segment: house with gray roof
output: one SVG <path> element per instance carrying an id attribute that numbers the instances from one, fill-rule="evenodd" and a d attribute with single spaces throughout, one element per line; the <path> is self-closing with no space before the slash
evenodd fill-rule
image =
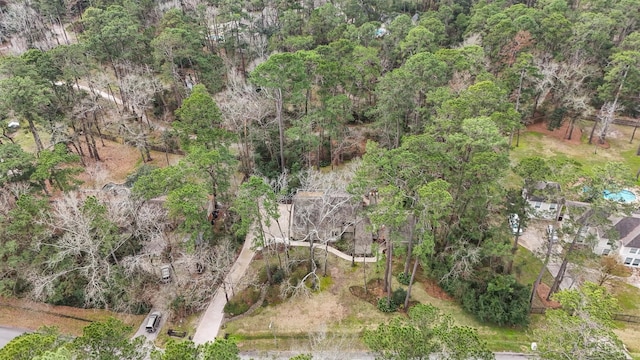
<path id="1" fill-rule="evenodd" d="M 614 234 L 609 236 L 601 235 L 597 244 L 594 248 L 594 253 L 604 255 L 617 254 L 625 265 L 632 267 L 640 267 L 640 214 L 633 214 L 630 216 L 612 219 Z"/>

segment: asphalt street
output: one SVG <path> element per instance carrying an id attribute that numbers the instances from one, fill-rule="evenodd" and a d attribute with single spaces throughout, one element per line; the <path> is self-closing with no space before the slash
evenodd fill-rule
<path id="1" fill-rule="evenodd" d="M 313 360 L 342 360 L 346 359 L 353 360 L 374 360 L 375 356 L 368 352 L 352 352 L 348 350 L 340 353 L 332 352 L 323 353 L 321 352 L 313 352 Z M 286 351 L 276 352 L 278 351 L 272 351 L 268 352 L 241 352 L 239 355 L 241 360 L 248 360 L 252 359 L 257 360 L 286 360 L 296 355 L 300 354 L 300 352 Z M 495 353 L 495 360 L 519 360 L 536 359 L 532 355 L 519 353 L 503 352 Z M 438 360 L 434 355 L 431 359 Z"/>
<path id="2" fill-rule="evenodd" d="M 26 330 L 12 328 L 2 327 L 0 327 L 0 348 L 4 347 L 4 346 L 14 338 L 24 333 L 25 331 Z"/>

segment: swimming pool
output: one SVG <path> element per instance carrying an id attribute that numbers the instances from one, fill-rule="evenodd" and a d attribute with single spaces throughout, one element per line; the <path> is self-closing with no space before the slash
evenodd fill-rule
<path id="1" fill-rule="evenodd" d="M 632 192 L 628 190 L 625 189 L 618 192 L 613 192 L 613 193 L 606 190 L 604 192 L 604 198 L 606 199 L 611 200 L 628 203 L 631 202 L 636 201 L 636 195 Z"/>

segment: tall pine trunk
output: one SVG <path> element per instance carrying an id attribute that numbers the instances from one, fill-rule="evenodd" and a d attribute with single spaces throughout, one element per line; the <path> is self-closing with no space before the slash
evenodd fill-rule
<path id="1" fill-rule="evenodd" d="M 412 215 L 411 218 L 410 222 L 409 237 L 408 236 L 409 240 L 407 251 L 407 255 L 405 263 L 403 273 L 406 275 L 404 276 L 408 275 L 410 266 L 410 262 L 412 257 L 413 249 L 413 238 L 415 227 L 416 219 L 415 221 L 415 216 Z"/>
<path id="2" fill-rule="evenodd" d="M 29 114 L 28 113 L 25 117 L 28 122 L 30 132 L 31 132 L 35 142 L 36 148 L 37 153 L 39 154 L 44 148 L 38 132 L 36 128 L 35 123 L 33 117 Z"/>
<path id="3" fill-rule="evenodd" d="M 529 301 L 529 308 L 530 310 L 533 306 L 533 300 L 534 300 L 537 289 L 537 288 L 541 282 L 543 276 L 545 271 L 547 270 L 548 262 L 549 264 L 550 256 L 552 251 L 553 245 L 550 240 L 549 242 L 548 240 L 547 246 L 548 246 L 546 254 L 545 259 L 538 275 L 533 285 L 532 290 Z"/>
<path id="4" fill-rule="evenodd" d="M 408 307 L 409 301 L 411 294 L 412 286 L 414 281 L 418 266 L 419 262 L 418 256 L 416 256 L 414 262 L 413 270 L 412 271 L 410 281 L 407 290 L 407 292 L 404 304 L 404 310 L 408 312 Z"/>
<path id="5" fill-rule="evenodd" d="M 283 104 L 282 89 L 276 89 L 276 114 L 279 130 L 280 157 L 281 170 L 284 174 L 286 167 L 284 152 L 284 125 L 282 116 L 283 108 Z"/>
<path id="6" fill-rule="evenodd" d="M 575 249 L 579 238 L 585 226 L 586 220 L 583 220 L 583 222 L 579 228 L 577 233 L 574 236 L 573 240 L 564 256 L 563 261 L 561 265 L 558 273 L 551 288 L 547 297 L 547 300 L 550 300 L 551 296 L 558 291 L 561 283 L 563 279 L 569 262 L 569 258 Z"/>

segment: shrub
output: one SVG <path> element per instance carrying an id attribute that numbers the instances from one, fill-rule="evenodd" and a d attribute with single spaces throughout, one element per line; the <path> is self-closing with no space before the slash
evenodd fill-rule
<path id="1" fill-rule="evenodd" d="M 475 313 L 480 320 L 492 322 L 501 325 L 510 325 L 527 326 L 529 319 L 529 300 L 530 290 L 528 286 L 517 283 L 514 277 L 510 275 L 498 275 L 491 279 L 487 286 L 486 291 L 478 296 L 476 309 Z"/>
<path id="2" fill-rule="evenodd" d="M 224 312 L 228 314 L 233 316 L 242 314 L 246 312 L 249 308 L 259 300 L 260 296 L 260 290 L 253 287 L 249 287 L 238 293 L 226 304 L 224 308 Z"/>
<path id="3" fill-rule="evenodd" d="M 496 275 L 491 268 L 478 268 L 473 279 L 454 278 L 439 282 L 443 289 L 460 302 L 464 310 L 474 315 L 480 320 L 500 325 L 517 326 L 525 326 L 529 323 L 528 304 L 530 292 L 530 287 L 517 283 L 513 275 Z M 432 266 L 432 274 L 440 277 L 447 272 L 446 260 Z"/>
<path id="4" fill-rule="evenodd" d="M 276 269 L 272 274 L 272 278 L 273 284 L 279 284 L 284 280 L 285 276 L 284 270 L 281 268 L 276 268 Z"/>
<path id="5" fill-rule="evenodd" d="M 379 297 L 377 306 L 380 311 L 385 313 L 389 313 L 394 312 L 397 310 L 398 306 L 392 299 L 392 301 L 388 303 L 387 298 L 380 298 Z"/>
<path id="6" fill-rule="evenodd" d="M 391 301 L 396 305 L 396 309 L 398 306 L 403 305 L 406 298 L 407 293 L 406 290 L 402 289 L 403 288 L 399 288 L 392 292 L 392 294 Z"/>
<path id="7" fill-rule="evenodd" d="M 243 301 L 231 301 L 226 304 L 224 308 L 224 312 L 232 316 L 239 315 L 245 313 L 250 307 L 250 305 Z"/>
<path id="8" fill-rule="evenodd" d="M 267 271 L 270 271 L 272 284 L 279 284 L 284 280 L 285 276 L 283 269 L 273 266 L 269 267 L 265 266 L 260 271 L 258 277 L 258 281 L 261 283 L 267 283 L 268 281 Z"/>
<path id="9" fill-rule="evenodd" d="M 276 305 L 282 302 L 283 300 L 281 296 L 281 291 L 280 286 L 269 286 L 266 293 L 265 299 L 262 305 L 263 306 Z"/>
<path id="10" fill-rule="evenodd" d="M 152 305 L 146 302 L 136 302 L 131 306 L 131 310 L 134 315 L 140 315 L 147 314 L 151 311 L 152 307 Z"/>
<path id="11" fill-rule="evenodd" d="M 400 284 L 407 286 L 410 284 L 411 278 L 411 274 L 402 272 L 397 275 L 397 279 Z"/>

